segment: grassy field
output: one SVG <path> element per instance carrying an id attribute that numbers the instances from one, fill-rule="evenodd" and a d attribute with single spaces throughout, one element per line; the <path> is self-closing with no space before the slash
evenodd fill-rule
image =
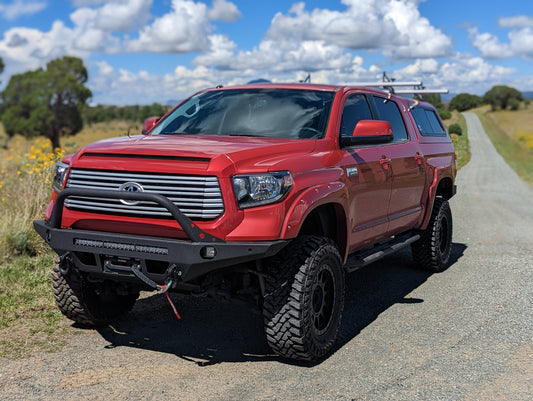
<path id="1" fill-rule="evenodd" d="M 47 138 L 37 138 L 30 140 L 17 136 L 8 140 L 6 147 L 0 149 L 0 357 L 16 358 L 30 354 L 35 350 L 53 350 L 60 346 L 66 337 L 80 332 L 59 311 L 55 306 L 50 283 L 50 272 L 54 255 L 32 228 L 32 221 L 42 217 L 50 195 L 52 165 L 65 154 L 75 152 L 88 143 L 109 137 L 126 135 L 129 129 L 134 133 L 139 133 L 140 127 L 123 122 L 115 122 L 111 124 L 96 124 L 71 137 L 61 138 L 63 150 L 54 153 Z M 465 120 L 459 113 L 454 113 L 452 119 L 445 121 L 447 126 L 457 121 L 462 127 L 464 134 L 460 136 L 452 135 L 458 156 L 458 165 L 463 166 L 469 159 Z M 0 143 L 6 144 L 6 138 L 0 123 Z"/>
<path id="2" fill-rule="evenodd" d="M 526 107 L 522 107 L 520 110 L 514 111 L 505 110 L 491 111 L 489 107 L 483 107 L 475 110 L 481 121 L 485 130 L 491 139 L 497 150 L 512 168 L 528 183 L 533 187 L 533 102 Z"/>
<path id="3" fill-rule="evenodd" d="M 53 255 L 49 248 L 33 229 L 32 224 L 33 220 L 42 218 L 50 196 L 52 166 L 67 153 L 73 153 L 85 145 L 94 141 L 114 136 L 125 135 L 130 127 L 126 122 L 118 122 L 111 124 L 96 124 L 85 129 L 76 136 L 62 138 L 63 150 L 52 151 L 49 139 L 40 137 L 29 140 L 19 136 L 7 139 L 0 123 L 0 143 L 4 145 L 0 150 L 0 357 L 14 358 L 26 355 L 37 349 L 54 350 L 63 342 L 66 333 L 72 334 L 78 332 L 61 314 L 55 306 L 50 284 L 50 273 Z M 139 133 L 138 127 L 133 127 L 132 132 Z"/>

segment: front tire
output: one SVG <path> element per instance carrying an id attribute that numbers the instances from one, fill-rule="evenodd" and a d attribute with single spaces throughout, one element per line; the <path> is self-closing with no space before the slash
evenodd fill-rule
<path id="1" fill-rule="evenodd" d="M 77 323 L 88 326 L 102 326 L 116 319 L 131 310 L 139 295 L 139 291 L 123 294 L 119 294 L 115 283 L 107 281 L 96 283 L 91 282 L 81 273 L 72 267 L 65 270 L 61 271 L 59 258 L 55 259 L 51 275 L 54 295 L 56 304 L 61 312 L 68 318 Z"/>
<path id="2" fill-rule="evenodd" d="M 314 236 L 303 236 L 296 239 L 272 260 L 269 274 L 266 279 L 266 291 L 263 308 L 266 338 L 272 350 L 281 356 L 293 359 L 316 361 L 328 353 L 334 345 L 340 325 L 344 301 L 345 282 L 341 259 L 337 246 L 330 239 Z"/>
<path id="3" fill-rule="evenodd" d="M 428 271 L 439 272 L 445 270 L 448 266 L 451 252 L 452 236 L 453 227 L 451 210 L 449 204 L 445 198 L 437 197 L 435 200 L 430 221 L 427 228 L 419 233 L 421 238 L 412 245 L 412 254 L 415 261 L 420 268 Z"/>

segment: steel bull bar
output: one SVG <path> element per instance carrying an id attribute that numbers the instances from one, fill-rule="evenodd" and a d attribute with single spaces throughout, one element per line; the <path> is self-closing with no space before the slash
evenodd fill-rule
<path id="1" fill-rule="evenodd" d="M 252 242 L 227 242 L 202 230 L 189 218 L 182 213 L 176 205 L 163 195 L 141 192 L 133 192 L 110 190 L 67 188 L 58 194 L 49 220 L 37 220 L 33 222 L 36 231 L 62 259 L 69 259 L 79 270 L 112 278 L 128 278 L 132 281 L 140 280 L 131 268 L 140 269 L 143 275 L 159 285 L 169 281 L 168 272 L 172 270 L 175 279 L 185 283 L 218 269 L 275 255 L 287 244 L 287 240 Z M 152 201 L 167 209 L 189 239 L 180 239 L 137 235 L 78 229 L 62 228 L 61 224 L 65 200 L 70 196 L 105 198 L 138 201 Z M 164 268 L 167 264 L 173 268 Z M 109 221 L 111 229 L 113 223 Z"/>

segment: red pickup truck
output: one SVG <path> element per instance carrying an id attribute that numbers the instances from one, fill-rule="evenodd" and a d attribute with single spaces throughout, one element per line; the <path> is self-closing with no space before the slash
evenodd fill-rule
<path id="1" fill-rule="evenodd" d="M 59 309 L 69 318 L 84 325 L 102 325 L 130 311 L 142 289 L 245 299 L 263 311 L 266 337 L 273 351 L 284 357 L 315 361 L 329 353 L 337 337 L 344 303 L 345 274 L 410 245 L 414 259 L 424 270 L 441 271 L 447 267 L 451 248 L 452 216 L 447 200 L 455 194 L 456 158 L 450 138 L 437 112 L 430 104 L 396 96 L 392 87 L 388 91 L 361 86 L 337 86 L 302 84 L 256 84 L 204 90 L 183 101 L 142 135 L 105 140 L 87 146 L 56 165 L 52 196 L 44 219 L 33 223 L 38 232 L 58 254 L 52 273 L 54 292 Z"/>

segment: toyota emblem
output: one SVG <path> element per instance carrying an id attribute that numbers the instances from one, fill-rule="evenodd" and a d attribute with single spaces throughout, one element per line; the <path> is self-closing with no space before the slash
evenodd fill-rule
<path id="1" fill-rule="evenodd" d="M 138 193 L 140 192 L 144 192 L 144 191 L 143 187 L 139 184 L 134 182 L 127 182 L 123 184 L 119 187 L 120 192 L 121 191 Z M 138 204 L 141 202 L 134 200 L 128 200 L 120 199 L 120 202 L 126 205 L 133 206 Z"/>

